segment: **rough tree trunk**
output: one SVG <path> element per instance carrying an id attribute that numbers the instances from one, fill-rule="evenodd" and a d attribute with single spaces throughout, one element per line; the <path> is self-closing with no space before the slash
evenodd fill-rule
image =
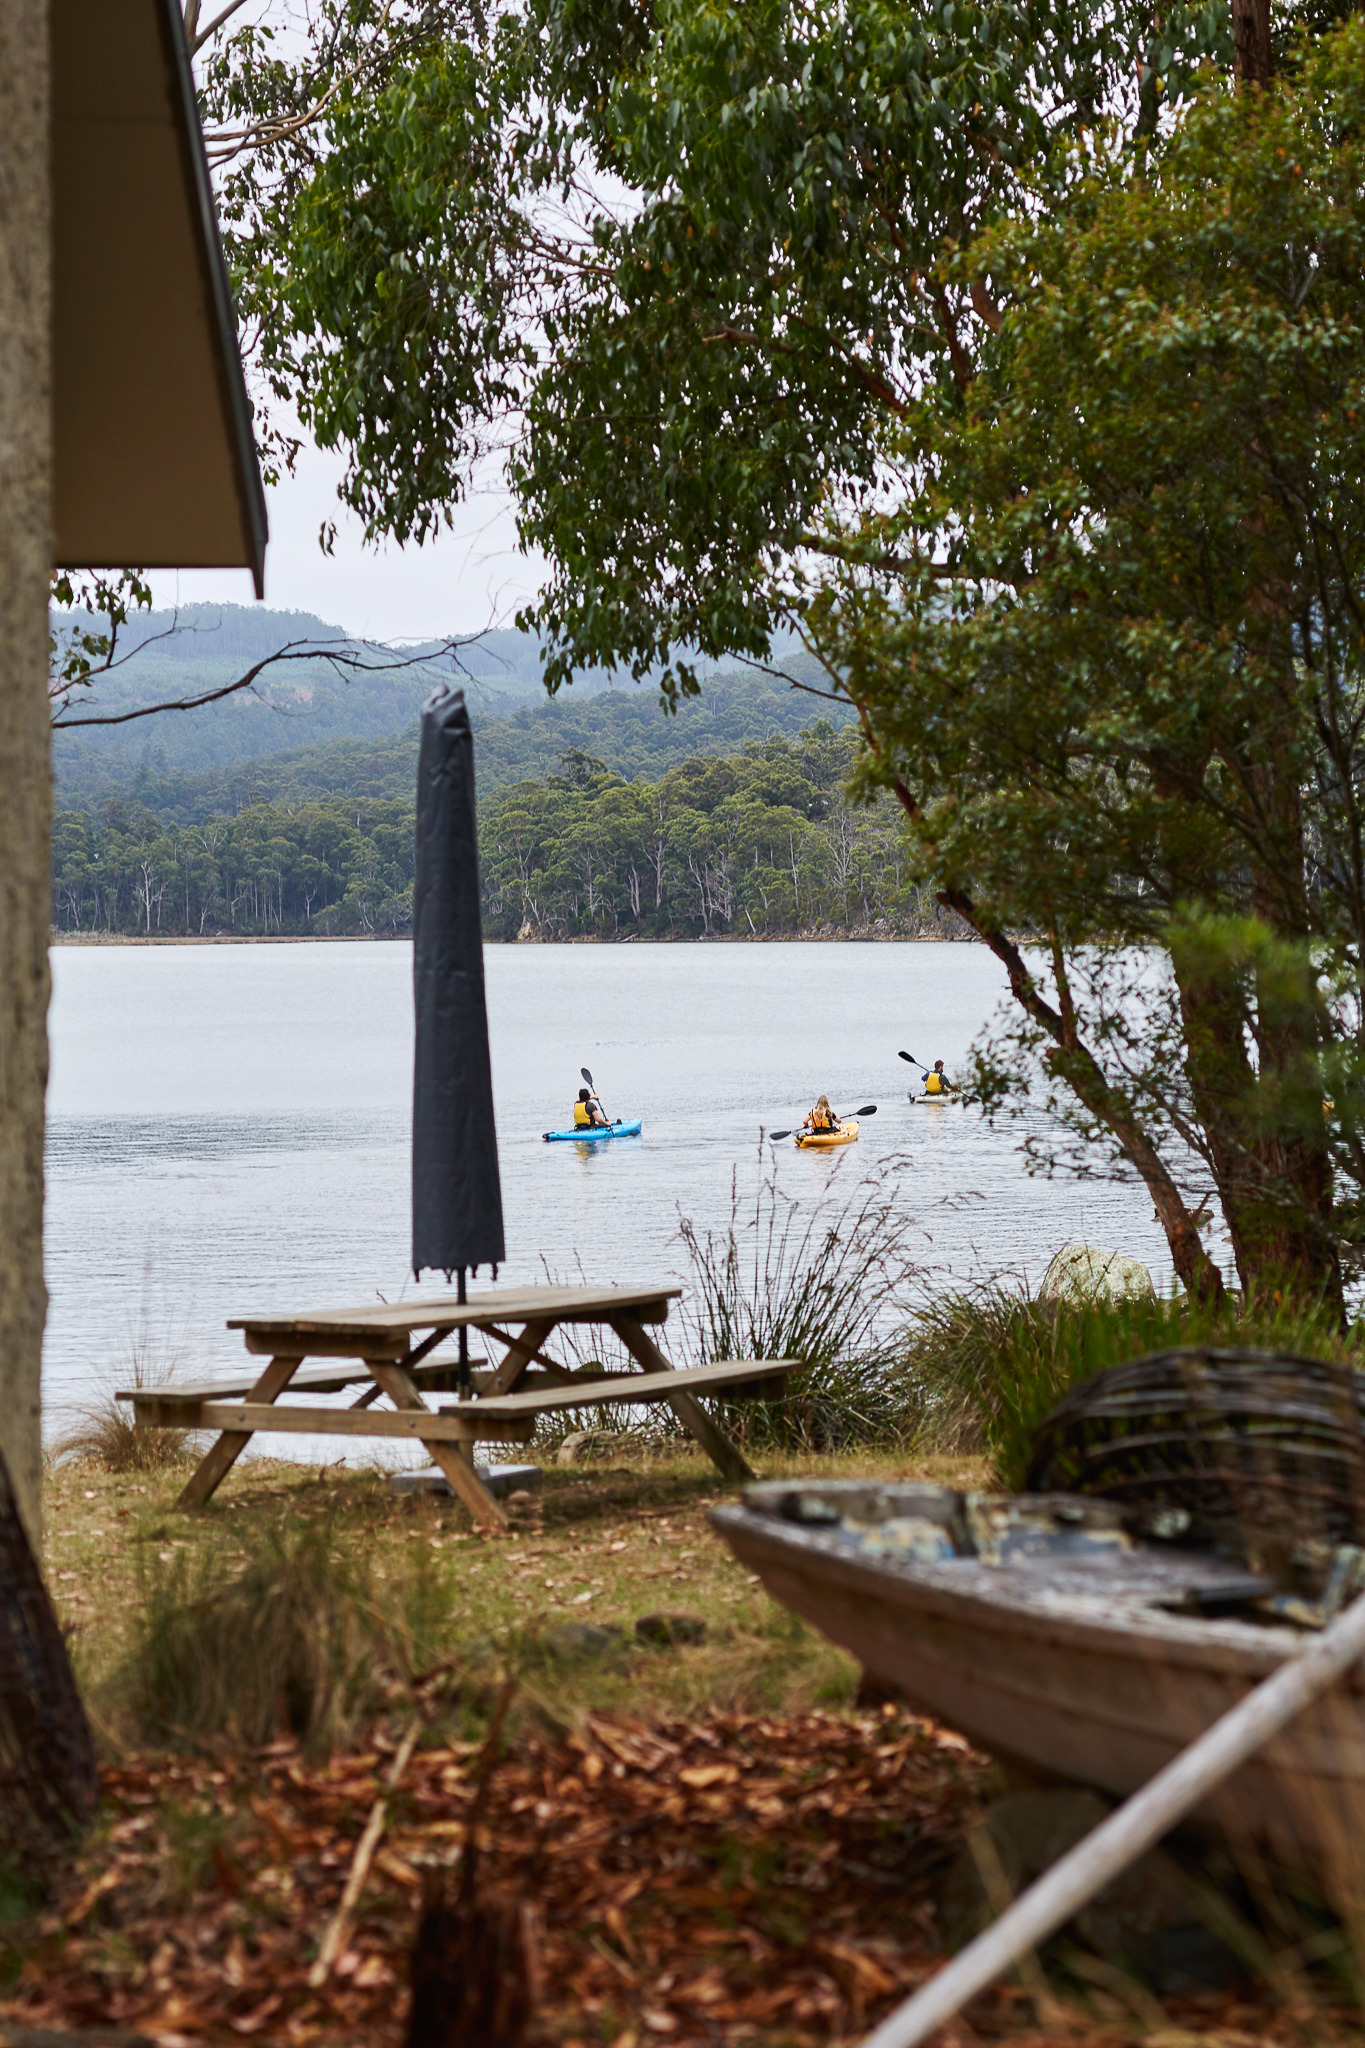
<path id="1" fill-rule="evenodd" d="M 16 1857 L 33 1870 L 70 1849 L 94 1818 L 99 1804 L 99 1778 L 92 1736 L 74 1678 L 62 1632 L 26 1534 L 0 1457 L 0 1704 L 0 1857 Z M 8 2032 L 0 2026 L 0 2040 L 9 2040 Z"/>
<path id="2" fill-rule="evenodd" d="M 50 265 L 48 0 L 0 0 L 0 763 L 4 789 L 0 805 L 0 1441 L 19 1509 L 36 1550 L 40 1537 L 40 1361 L 46 1302 L 42 1257 L 44 1099 L 47 1073 L 50 774 L 46 692 L 48 583 L 50 559 Z"/>
<path id="3" fill-rule="evenodd" d="M 1242 1229 L 1259 1240 L 1261 1271 L 1284 1290 L 1308 1298 L 1318 1297 L 1345 1320 L 1342 1271 L 1333 1233 L 1334 1177 L 1315 1069 L 1322 1042 L 1310 965 L 1311 929 L 1305 879 L 1307 870 L 1300 778 L 1292 723 L 1286 718 L 1281 732 L 1270 734 L 1266 764 L 1249 778 L 1256 796 L 1263 843 L 1251 864 L 1253 908 L 1257 917 L 1304 954 L 1303 976 L 1297 987 L 1286 986 L 1282 969 L 1258 981 L 1256 1031 L 1262 1083 L 1290 1089 L 1291 1125 L 1257 1132 L 1255 1142 L 1258 1165 L 1271 1198 L 1252 1205 Z M 1306 1076 L 1313 1077 L 1311 1111 L 1305 1120 L 1302 1097 Z M 1292 703 L 1293 687 L 1285 671 L 1284 700 Z"/>
<path id="4" fill-rule="evenodd" d="M 1270 0 L 1232 0 L 1231 11 L 1235 53 L 1235 76 L 1239 85 L 1268 85 L 1272 74 L 1272 59 L 1270 33 Z"/>

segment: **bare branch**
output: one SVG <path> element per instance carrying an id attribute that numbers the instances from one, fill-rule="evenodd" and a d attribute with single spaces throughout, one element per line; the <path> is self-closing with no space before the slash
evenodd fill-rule
<path id="1" fill-rule="evenodd" d="M 743 666 L 786 683 L 792 690 L 815 696 L 826 701 L 847 704 L 848 698 L 840 692 L 825 690 L 811 683 L 805 682 L 791 675 L 786 671 L 756 658 L 740 654 L 734 658 Z M 822 660 L 817 651 L 816 658 Z"/>
<path id="2" fill-rule="evenodd" d="M 448 641 L 432 652 L 401 659 L 369 660 L 342 650 L 368 644 L 345 641 L 317 646 L 304 641 L 292 642 L 263 658 L 238 679 L 211 691 L 191 697 L 163 701 L 124 712 L 70 718 L 57 714 L 50 720 L 53 731 L 61 731 L 81 727 L 118 725 L 167 711 L 183 711 L 198 708 L 244 691 L 253 690 L 258 677 L 270 666 L 284 660 L 324 660 L 357 674 L 387 674 L 448 659 L 455 660 L 461 647 L 476 643 L 481 634 Z"/>

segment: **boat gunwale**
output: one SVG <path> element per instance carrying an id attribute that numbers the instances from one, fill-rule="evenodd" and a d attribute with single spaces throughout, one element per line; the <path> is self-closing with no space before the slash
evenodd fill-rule
<path id="1" fill-rule="evenodd" d="M 1029 1601 L 1016 1582 L 1022 1559 L 994 1567 L 981 1559 L 961 1557 L 937 1562 L 888 1557 L 869 1558 L 838 1546 L 828 1530 L 786 1523 L 742 1505 L 721 1505 L 707 1517 L 752 1569 L 752 1561 L 731 1538 L 742 1538 L 745 1552 L 766 1549 L 773 1564 L 791 1571 L 799 1562 L 818 1558 L 825 1573 L 847 1591 L 864 1594 L 872 1587 L 883 1602 L 894 1607 L 927 1609 L 960 1624 L 974 1611 L 994 1631 L 1038 1639 L 1053 1647 L 1103 1649 L 1106 1654 L 1158 1655 L 1168 1662 L 1254 1681 L 1271 1674 L 1302 1646 L 1306 1635 L 1290 1627 L 1179 1613 L 1139 1601 L 1111 1613 L 1067 1612 L 1065 1591 Z M 1356 1692 L 1365 1692 L 1364 1659 L 1342 1681 Z M 951 1581 L 964 1567 L 974 1568 L 972 1584 Z M 981 1575 L 997 1571 L 1010 1574 L 995 1587 Z"/>

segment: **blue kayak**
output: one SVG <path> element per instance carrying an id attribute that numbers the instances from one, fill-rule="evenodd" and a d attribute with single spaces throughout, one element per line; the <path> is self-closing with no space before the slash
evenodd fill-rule
<path id="1" fill-rule="evenodd" d="M 611 1125 L 595 1127 L 583 1126 L 557 1131 L 547 1131 L 543 1135 L 546 1142 L 592 1142 L 641 1134 L 642 1119 L 627 1122 L 618 1121 Z"/>

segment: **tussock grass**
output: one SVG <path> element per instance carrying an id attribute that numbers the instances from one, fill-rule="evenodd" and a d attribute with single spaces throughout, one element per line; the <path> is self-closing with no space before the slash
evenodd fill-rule
<path id="1" fill-rule="evenodd" d="M 202 1453 L 204 1438 L 194 1432 L 151 1427 L 138 1422 L 130 1405 L 118 1401 L 113 1385 L 126 1382 L 139 1391 L 152 1392 L 175 1385 L 183 1363 L 180 1348 L 156 1329 L 145 1312 L 141 1324 L 130 1340 L 127 1365 L 92 1401 L 74 1407 L 69 1425 L 52 1444 L 51 1456 L 54 1462 L 88 1462 L 111 1474 L 144 1475 L 181 1468 Z"/>
<path id="2" fill-rule="evenodd" d="M 914 1449 L 921 1433 L 921 1419 L 905 1375 L 899 1351 L 877 1348 L 867 1355 L 830 1359 L 790 1374 L 786 1396 L 712 1403 L 724 1428 L 752 1457 L 777 1451 L 820 1456 L 865 1448 L 888 1454 Z"/>
<path id="3" fill-rule="evenodd" d="M 111 1394 L 81 1410 L 52 1447 L 56 1461 L 90 1462 L 105 1472 L 120 1474 L 149 1474 L 188 1466 L 200 1453 L 201 1443 L 191 1432 L 149 1427 L 138 1422 Z"/>
<path id="4" fill-rule="evenodd" d="M 1217 1309 L 1181 1297 L 1073 1304 L 1047 1302 L 1026 1292 L 994 1285 L 939 1296 L 922 1310 L 906 1332 L 905 1370 L 911 1394 L 924 1419 L 918 1449 L 943 1455 L 988 1454 L 1000 1486 L 1013 1491 L 1022 1486 L 1034 1429 L 1076 1383 L 1147 1353 L 1180 1345 L 1241 1345 L 1339 1360 L 1360 1360 L 1360 1325 L 1344 1333 L 1326 1312 L 1293 1304 L 1255 1301 L 1241 1308 L 1230 1300 Z"/>
<path id="5" fill-rule="evenodd" d="M 741 1203 L 737 1174 L 732 1180 L 730 1219 L 724 1230 L 701 1233 L 691 1219 L 680 1216 L 678 1235 L 688 1258 L 694 1298 L 683 1311 L 698 1364 L 728 1357 L 794 1357 L 815 1368 L 868 1350 L 892 1303 L 920 1271 L 909 1244 L 918 1226 L 900 1210 L 892 1163 L 857 1184 L 842 1205 L 834 1201 L 837 1180 L 828 1195 L 807 1210 L 778 1187 L 775 1169 L 761 1177 L 750 1206 Z"/>
<path id="6" fill-rule="evenodd" d="M 111 1680 L 107 1705 L 144 1741 L 223 1739 L 252 1748 L 291 1734 L 311 1753 L 322 1753 L 349 1739 L 451 1641 L 455 1588 L 433 1571 L 427 1552 L 413 1551 L 393 1574 L 346 1542 L 330 1516 L 295 1527 L 272 1520 L 251 1534 L 252 1552 L 238 1571 L 214 1548 L 159 1554 L 144 1565 L 141 1601 L 128 1654 Z"/>

